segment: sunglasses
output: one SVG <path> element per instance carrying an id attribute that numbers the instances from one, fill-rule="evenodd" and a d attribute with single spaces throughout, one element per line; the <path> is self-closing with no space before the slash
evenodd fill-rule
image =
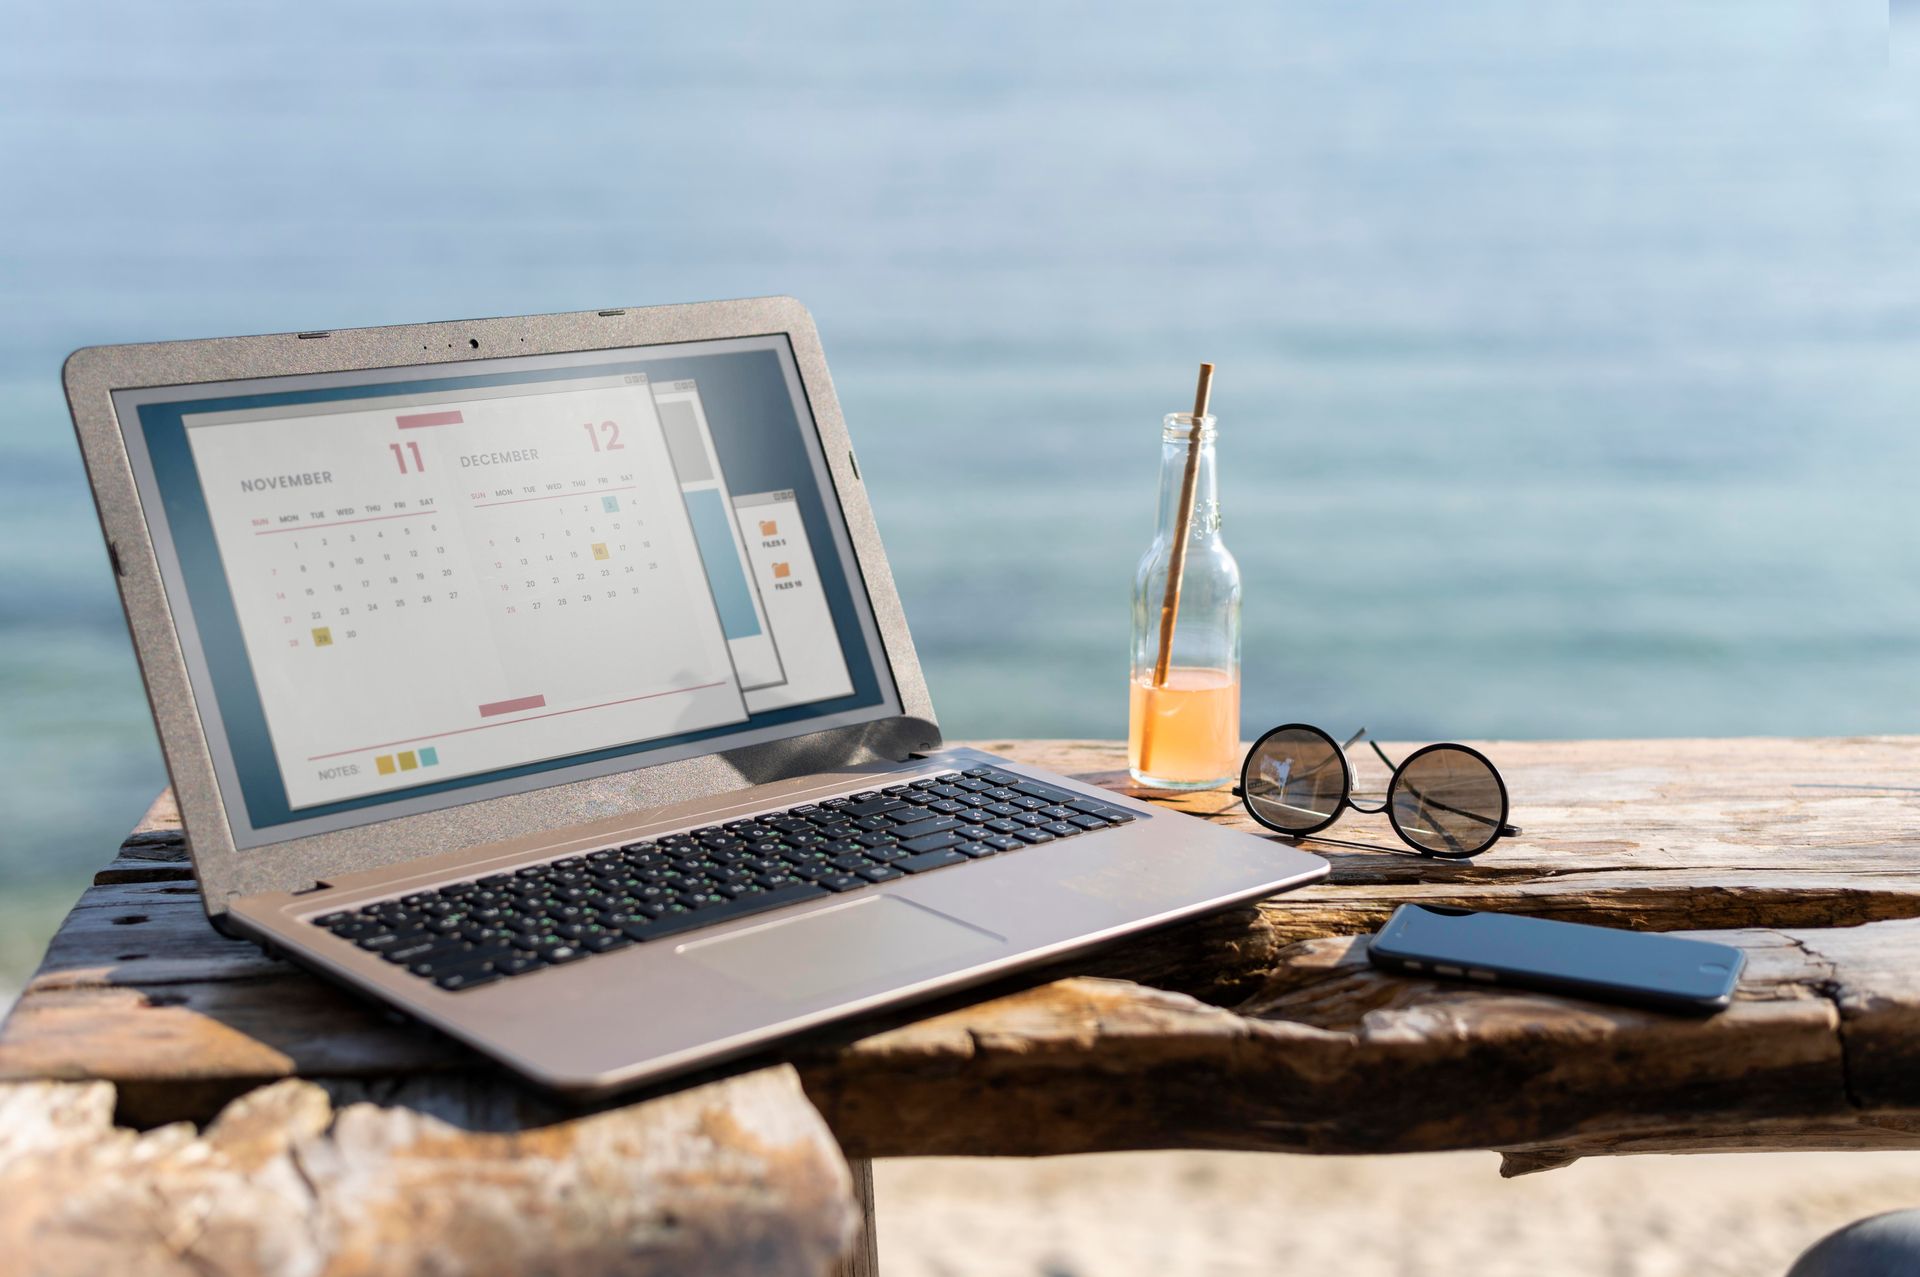
<path id="1" fill-rule="evenodd" d="M 1398 837 L 1424 855 L 1452 858 L 1469 857 L 1487 850 L 1501 837 L 1521 834 L 1520 829 L 1507 823 L 1509 804 L 1506 786 L 1492 763 L 1476 750 L 1456 743 L 1427 745 L 1396 765 L 1374 741 L 1367 742 L 1392 772 L 1384 803 L 1378 808 L 1363 807 L 1352 798 L 1352 768 L 1345 751 L 1366 736 L 1364 727 L 1342 746 L 1323 730 L 1306 724 L 1286 724 L 1267 732 L 1252 746 L 1243 765 L 1239 786 L 1233 790 L 1259 825 L 1297 839 L 1330 827 L 1347 808 L 1369 814 L 1385 813 Z"/>

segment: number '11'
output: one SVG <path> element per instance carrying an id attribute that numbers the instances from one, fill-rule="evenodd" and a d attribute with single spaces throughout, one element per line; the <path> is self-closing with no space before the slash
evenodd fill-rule
<path id="1" fill-rule="evenodd" d="M 401 474 L 409 473 L 408 452 L 412 456 L 413 470 L 424 471 L 424 461 L 417 442 L 407 441 L 404 446 L 400 443 L 390 443 L 389 448 L 395 457 Z"/>

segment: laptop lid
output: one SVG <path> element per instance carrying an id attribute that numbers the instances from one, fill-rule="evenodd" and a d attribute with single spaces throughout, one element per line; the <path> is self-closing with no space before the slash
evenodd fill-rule
<path id="1" fill-rule="evenodd" d="M 204 896 L 216 918 L 237 895 L 306 888 L 334 876 L 939 745 L 937 727 L 810 315 L 788 298 L 80 350 L 66 364 L 67 392 Z"/>

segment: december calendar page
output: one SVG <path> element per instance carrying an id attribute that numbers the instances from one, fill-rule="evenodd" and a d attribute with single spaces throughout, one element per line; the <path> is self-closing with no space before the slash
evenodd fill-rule
<path id="1" fill-rule="evenodd" d="M 387 369 L 116 392 L 115 401 L 236 846 L 244 848 L 899 713 L 899 701 L 789 347 L 779 336 L 472 362 L 454 369 Z"/>
<path id="2" fill-rule="evenodd" d="M 447 777 L 746 720 L 748 712 L 644 375 L 433 402 L 236 421 L 221 412 L 188 416 L 185 424 L 270 732 L 294 808 L 417 783 L 425 772 Z"/>

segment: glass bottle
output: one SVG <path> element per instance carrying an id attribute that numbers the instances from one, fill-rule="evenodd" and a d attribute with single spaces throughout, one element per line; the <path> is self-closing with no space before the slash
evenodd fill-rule
<path id="1" fill-rule="evenodd" d="M 1216 417 L 1200 417 L 1193 506 L 1185 527 L 1180 527 L 1180 504 L 1195 420 L 1192 413 L 1172 413 L 1164 418 L 1159 493 L 1158 534 L 1137 568 L 1133 591 L 1129 745 L 1129 772 L 1136 783 L 1152 788 L 1201 789 L 1229 783 L 1236 777 L 1240 761 L 1240 615 L 1242 591 L 1238 565 L 1221 538 L 1215 455 Z M 1161 626 L 1171 560 L 1179 537 L 1187 543 L 1165 677 L 1159 678 Z"/>

